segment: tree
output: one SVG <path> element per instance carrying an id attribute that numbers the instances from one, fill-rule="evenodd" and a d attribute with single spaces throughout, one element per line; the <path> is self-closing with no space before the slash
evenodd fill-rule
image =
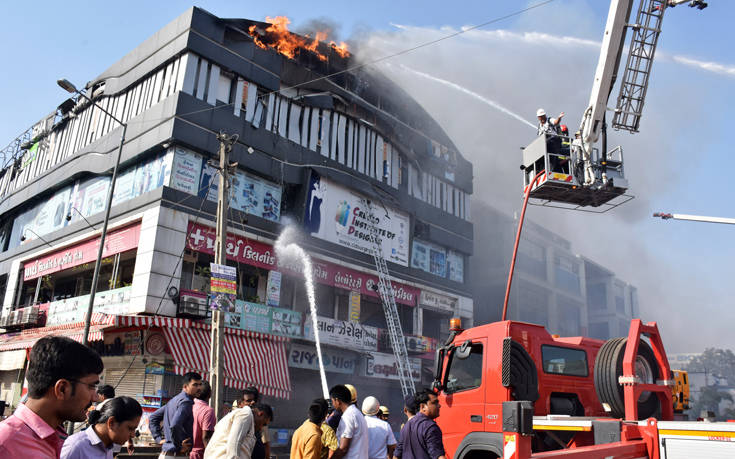
<path id="1" fill-rule="evenodd" d="M 727 349 L 707 348 L 702 355 L 696 357 L 689 362 L 685 369 L 690 373 L 703 372 L 728 379 L 728 384 L 732 385 L 735 384 L 735 355 L 731 350 Z"/>
<path id="2" fill-rule="evenodd" d="M 732 402 L 733 398 L 729 393 L 719 391 L 716 386 L 707 386 L 702 387 L 697 398 L 693 403 L 689 411 L 690 417 L 695 418 L 700 416 L 701 411 L 706 410 L 714 412 L 718 421 L 725 420 L 731 417 L 732 413 L 732 409 L 725 409 L 721 411 L 719 408 L 721 401 L 726 400 Z"/>

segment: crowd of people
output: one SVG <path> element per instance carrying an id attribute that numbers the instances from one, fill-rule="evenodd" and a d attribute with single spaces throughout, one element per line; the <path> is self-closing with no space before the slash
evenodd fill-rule
<path id="1" fill-rule="evenodd" d="M 96 351 L 69 338 L 50 336 L 40 339 L 31 349 L 26 377 L 28 386 L 27 398 L 0 426 L 0 457 L 19 457 L 74 459 L 112 459 L 126 444 L 130 453 L 142 415 L 142 406 L 132 397 L 115 396 L 113 386 L 99 386 L 104 364 Z M 404 414 L 407 418 L 397 441 L 388 422 L 389 410 L 374 396 L 365 397 L 359 409 L 356 389 L 347 383 L 331 387 L 328 400 L 319 397 L 310 403 L 304 423 L 295 431 L 291 439 L 290 457 L 294 459 L 445 459 L 441 430 L 434 420 L 439 416 L 440 404 L 435 393 L 427 389 L 405 398 Z M 272 408 L 261 401 L 256 387 L 248 387 L 233 404 L 233 409 L 218 421 L 208 403 L 212 387 L 196 372 L 183 375 L 182 391 L 149 416 L 149 428 L 154 441 L 161 445 L 160 458 L 219 459 L 265 459 L 271 456 L 268 427 L 274 416 Z M 85 423 L 86 428 L 69 436 L 63 428 L 64 422 Z"/>

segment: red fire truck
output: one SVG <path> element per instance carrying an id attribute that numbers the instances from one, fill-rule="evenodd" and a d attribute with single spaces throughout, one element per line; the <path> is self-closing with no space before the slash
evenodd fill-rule
<path id="1" fill-rule="evenodd" d="M 676 386 L 656 324 L 633 319 L 628 337 L 605 341 L 581 337 L 563 338 L 549 334 L 544 327 L 521 322 L 503 321 L 462 330 L 458 319 L 452 319 L 450 338 L 438 351 L 434 389 L 439 392 L 441 414 L 437 421 L 442 430 L 447 456 L 452 459 L 498 458 L 515 459 L 564 457 L 595 458 L 735 458 L 735 423 L 674 421 L 674 405 L 681 395 L 672 390 Z"/>

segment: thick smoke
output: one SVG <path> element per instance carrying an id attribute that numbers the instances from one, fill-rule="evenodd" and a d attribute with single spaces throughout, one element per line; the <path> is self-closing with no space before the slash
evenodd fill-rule
<path id="1" fill-rule="evenodd" d="M 674 209 L 678 203 L 666 201 L 692 174 L 693 152 L 702 150 L 707 138 L 717 134 L 704 131 L 697 135 L 679 128 L 685 120 L 706 120 L 714 115 L 705 111 L 703 100 L 713 96 L 707 91 L 681 79 L 699 77 L 707 69 L 687 62 L 685 70 L 678 59 L 668 55 L 655 64 L 639 135 L 611 132 L 608 146 L 623 145 L 626 171 L 634 201 L 603 215 L 533 207 L 528 212 L 529 218 L 572 241 L 572 249 L 613 270 L 619 278 L 638 287 L 642 319 L 659 321 L 669 351 L 698 352 L 709 346 L 731 347 L 730 325 L 735 317 L 731 300 L 718 285 L 729 282 L 720 265 L 727 266 L 727 256 L 711 253 L 713 241 L 703 241 L 697 232 L 713 231 L 704 227 L 673 227 L 688 223 L 653 220 L 650 215 L 663 203 Z M 571 133 L 577 129 L 588 100 L 600 44 L 586 38 L 567 37 L 559 31 L 545 29 L 541 32 L 475 31 L 380 63 L 376 66 L 405 89 L 443 126 L 465 157 L 474 163 L 475 198 L 508 213 L 519 210 L 521 202 L 520 148 L 533 140 L 535 133 L 519 117 L 535 123 L 535 109 L 543 107 L 553 116 L 563 110 Z M 367 62 L 443 36 L 455 30 L 398 26 L 394 32 L 374 33 L 360 45 L 360 60 Z M 590 15 L 574 16 L 579 30 L 592 30 Z M 731 66 L 710 63 L 709 69 L 726 79 Z M 691 241 L 682 235 L 684 231 L 692 231 Z M 680 246 L 682 240 L 694 244 L 689 248 Z M 726 245 L 724 233 L 718 232 L 711 237 L 721 237 Z M 614 105 L 617 87 L 608 105 Z M 540 26 L 526 20 L 526 27 Z M 696 124 L 707 130 L 706 121 Z M 476 239 L 483 233 L 476 227 Z M 713 256 L 711 264 L 702 261 Z"/>

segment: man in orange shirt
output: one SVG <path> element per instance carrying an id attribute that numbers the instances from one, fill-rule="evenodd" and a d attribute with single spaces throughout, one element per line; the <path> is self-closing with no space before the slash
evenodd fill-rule
<path id="1" fill-rule="evenodd" d="M 293 433 L 290 457 L 292 459 L 319 459 L 321 454 L 322 444 L 321 438 L 322 434 L 321 425 L 326 416 L 328 406 L 326 400 L 322 398 L 319 398 L 314 400 L 309 408 L 308 419 Z"/>

